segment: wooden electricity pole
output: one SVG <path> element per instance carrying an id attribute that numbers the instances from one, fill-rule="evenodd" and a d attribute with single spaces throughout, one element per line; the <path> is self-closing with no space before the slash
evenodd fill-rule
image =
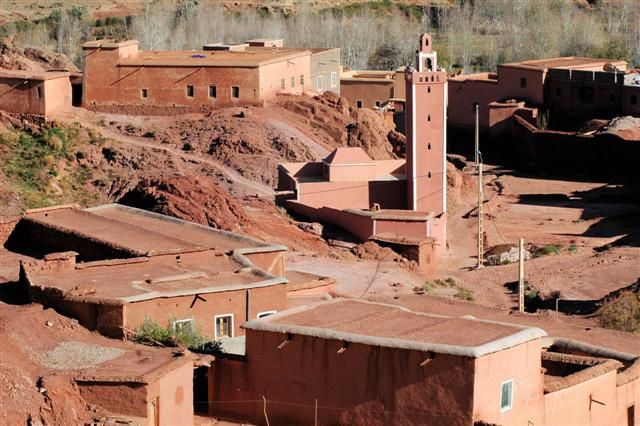
<path id="1" fill-rule="evenodd" d="M 523 313 L 525 309 L 524 296 L 525 290 L 524 267 L 525 254 L 524 247 L 524 241 L 522 237 L 519 240 L 519 291 L 518 293 L 519 297 L 519 311 Z"/>
<path id="2" fill-rule="evenodd" d="M 479 149 L 479 106 L 477 102 L 474 106 L 476 119 L 475 124 L 475 157 L 478 174 L 478 243 L 477 264 L 477 268 L 483 268 L 483 236 L 484 238 L 483 223 L 483 167 L 481 155 Z"/>

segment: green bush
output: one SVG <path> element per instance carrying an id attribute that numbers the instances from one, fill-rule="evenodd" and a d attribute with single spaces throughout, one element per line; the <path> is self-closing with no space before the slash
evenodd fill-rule
<path id="1" fill-rule="evenodd" d="M 570 244 L 568 248 L 569 253 L 571 254 L 575 254 L 577 252 L 577 248 L 576 244 Z"/>
<path id="2" fill-rule="evenodd" d="M 602 327 L 616 330 L 636 333 L 640 333 L 640 297 L 638 294 L 628 291 L 622 293 L 617 298 L 602 307 L 599 312 L 600 316 L 599 322 Z"/>
<path id="3" fill-rule="evenodd" d="M 473 293 L 469 290 L 462 288 L 458 288 L 458 290 L 454 295 L 455 298 L 468 301 L 474 301 L 474 297 Z"/>
<path id="4" fill-rule="evenodd" d="M 208 339 L 206 336 L 202 335 L 201 331 L 195 326 L 186 325 L 181 327 L 162 327 L 147 316 L 140 327 L 135 331 L 134 340 L 139 343 L 151 345 L 159 345 L 172 346 L 183 345 L 195 352 L 204 353 L 215 353 L 221 351 L 220 342 Z M 175 320 L 173 319 L 169 321 L 172 325 Z"/>
<path id="5" fill-rule="evenodd" d="M 535 256 L 537 257 L 549 255 L 553 254 L 556 255 L 560 253 L 561 249 L 559 246 L 553 245 L 546 245 L 548 246 L 539 247 L 535 252 Z"/>

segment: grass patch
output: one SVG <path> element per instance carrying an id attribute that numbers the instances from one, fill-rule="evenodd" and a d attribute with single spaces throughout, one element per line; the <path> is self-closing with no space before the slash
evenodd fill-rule
<path id="1" fill-rule="evenodd" d="M 568 248 L 568 252 L 571 254 L 573 254 L 577 253 L 577 248 L 576 244 L 570 244 Z"/>
<path id="2" fill-rule="evenodd" d="M 203 335 L 197 326 L 191 324 L 180 327 L 163 327 L 155 322 L 151 318 L 146 317 L 141 326 L 134 332 L 136 333 L 133 340 L 139 343 L 150 345 L 155 345 L 174 346 L 181 345 L 185 346 L 194 352 L 214 354 L 221 352 L 220 342 L 209 339 Z M 169 321 L 172 325 L 175 320 L 173 319 Z"/>

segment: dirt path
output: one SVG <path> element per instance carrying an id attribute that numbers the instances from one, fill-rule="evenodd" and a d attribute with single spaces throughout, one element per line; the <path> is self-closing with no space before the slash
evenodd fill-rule
<path id="1" fill-rule="evenodd" d="M 106 137 L 125 144 L 129 144 L 145 148 L 160 150 L 166 153 L 192 163 L 199 164 L 206 164 L 217 170 L 236 184 L 243 186 L 247 189 L 247 194 L 270 195 L 274 194 L 273 189 L 263 184 L 245 178 L 235 171 L 223 165 L 217 161 L 194 154 L 184 152 L 175 148 L 163 146 L 157 143 L 146 140 L 136 137 L 126 136 L 107 128 L 100 127 L 85 123 L 86 126 L 94 129 Z"/>

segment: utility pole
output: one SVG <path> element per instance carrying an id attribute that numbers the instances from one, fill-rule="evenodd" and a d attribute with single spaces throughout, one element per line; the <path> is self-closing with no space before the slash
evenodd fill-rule
<path id="1" fill-rule="evenodd" d="M 480 150 L 479 143 L 479 103 L 474 103 L 475 119 L 475 151 L 474 149 L 475 157 L 475 163 L 478 164 L 479 160 L 479 154 Z"/>
<path id="2" fill-rule="evenodd" d="M 484 237 L 483 225 L 483 169 L 482 158 L 479 149 L 479 104 L 475 102 L 474 107 L 476 116 L 475 131 L 475 157 L 478 174 L 478 236 L 477 268 L 483 268 L 483 235 Z"/>
<path id="3" fill-rule="evenodd" d="M 520 237 L 519 242 L 519 302 L 519 312 L 524 312 L 525 308 L 524 297 L 525 288 L 524 277 L 524 262 L 525 258 L 524 243 L 524 239 Z"/>

